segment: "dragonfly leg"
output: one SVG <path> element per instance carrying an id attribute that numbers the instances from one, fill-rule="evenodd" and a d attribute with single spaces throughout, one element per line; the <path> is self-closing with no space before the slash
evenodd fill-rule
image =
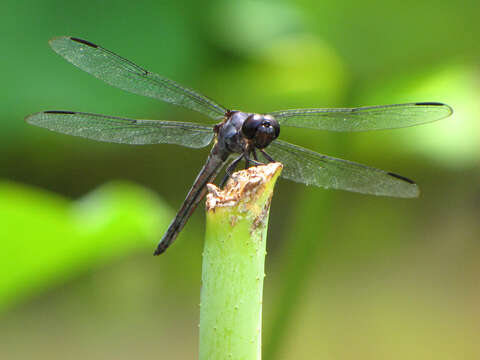
<path id="1" fill-rule="evenodd" d="M 263 155 L 269 162 L 275 162 L 275 160 L 266 152 L 262 149 L 259 149 L 259 150 Z"/>
<path id="2" fill-rule="evenodd" d="M 247 153 L 243 153 L 245 154 L 243 155 L 246 161 L 245 169 L 249 168 L 250 166 L 257 165 L 264 165 L 263 163 L 259 162 L 257 158 L 255 153 L 253 152 L 252 152 L 254 159 L 251 159 Z"/>
<path id="3" fill-rule="evenodd" d="M 255 161 L 258 161 L 257 154 L 255 149 L 253 149 L 251 153 Z"/>
<path id="4" fill-rule="evenodd" d="M 243 154 L 239 156 L 239 157 L 232 161 L 232 163 L 227 167 L 225 176 L 224 177 L 220 183 L 220 188 L 223 188 L 227 181 L 230 177 L 232 173 L 235 169 L 240 161 L 244 158 L 244 154 Z"/>

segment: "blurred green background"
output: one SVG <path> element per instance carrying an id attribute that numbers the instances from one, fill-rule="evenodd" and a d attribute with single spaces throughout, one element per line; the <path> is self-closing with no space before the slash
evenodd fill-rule
<path id="1" fill-rule="evenodd" d="M 197 357 L 198 315 L 204 212 L 199 208 L 173 247 L 158 259 L 150 254 L 181 202 L 210 149 L 194 150 L 171 145 L 134 147 L 102 143 L 56 134 L 24 124 L 24 115 L 42 110 L 73 110 L 141 118 L 196 121 L 201 115 L 112 88 L 67 63 L 48 47 L 48 38 L 69 34 L 100 44 L 143 66 L 196 89 L 230 108 L 261 112 L 297 107 L 338 107 L 418 101 L 443 101 L 454 107 L 454 116 L 436 123 L 408 129 L 350 134 L 282 130 L 282 137 L 317 151 L 386 169 L 415 179 L 422 187 L 422 196 L 415 200 L 383 198 L 312 188 L 280 180 L 271 209 L 264 303 L 264 359 L 480 359 L 479 269 L 480 209 L 480 42 L 479 1 L 389 1 L 172 1 L 3 1 L 0 7 L 2 38 L 0 105 L 0 359 L 191 359 Z"/>

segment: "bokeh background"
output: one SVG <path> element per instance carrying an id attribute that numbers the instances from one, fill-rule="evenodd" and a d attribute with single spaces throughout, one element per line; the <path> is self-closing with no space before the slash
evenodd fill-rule
<path id="1" fill-rule="evenodd" d="M 28 126 L 22 118 L 39 110 L 73 110 L 141 118 L 196 121 L 201 115 L 110 87 L 67 63 L 48 47 L 47 39 L 61 35 L 72 35 L 98 43 L 143 66 L 196 89 L 230 108 L 259 112 L 298 107 L 338 107 L 418 101 L 442 101 L 453 106 L 454 116 L 433 124 L 400 130 L 349 134 L 282 130 L 282 137 L 317 151 L 386 169 L 415 179 L 423 190 L 419 200 L 384 198 L 312 188 L 280 180 L 271 209 L 264 303 L 264 359 L 480 359 L 479 271 L 480 209 L 480 42 L 479 1 L 386 1 L 216 1 L 24 1 L 4 0 L 0 6 L 2 39 L 0 103 L 0 359 L 196 359 L 204 211 L 199 208 L 173 247 L 158 259 L 150 254 L 181 202 L 210 149 L 195 150 L 169 145 L 135 147 L 93 142 Z"/>

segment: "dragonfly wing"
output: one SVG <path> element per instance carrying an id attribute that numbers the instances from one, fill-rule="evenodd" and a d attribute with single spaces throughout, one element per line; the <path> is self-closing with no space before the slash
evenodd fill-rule
<path id="1" fill-rule="evenodd" d="M 99 141 L 108 142 L 139 145 L 164 143 L 169 144 L 176 144 L 193 148 L 199 148 L 207 146 L 213 139 L 213 130 L 209 127 L 191 123 L 154 120 L 139 120 L 109 116 L 87 113 L 63 111 L 46 111 L 30 115 L 25 118 L 28 123 L 54 131 L 66 134 L 87 138 Z"/>
<path id="2" fill-rule="evenodd" d="M 267 147 L 267 152 L 277 161 L 283 163 L 282 177 L 293 181 L 325 188 L 332 188 L 373 195 L 409 198 L 419 196 L 419 188 L 413 181 L 395 174 L 349 161 L 335 158 L 320 154 L 280 140 L 276 140 Z"/>
<path id="3" fill-rule="evenodd" d="M 349 108 L 315 109 L 297 109 L 274 112 L 269 114 L 275 117 L 281 126 L 287 126 L 322 130 L 337 131 L 364 131 L 399 128 L 413 126 L 436 121 L 450 116 L 453 112 L 452 108 L 446 104 L 433 102 L 421 102 L 417 103 L 411 103 L 390 105 Z"/>
<path id="4" fill-rule="evenodd" d="M 222 119 L 227 109 L 208 98 L 171 80 L 154 73 L 150 72 L 110 51 L 88 41 L 72 37 L 58 37 L 49 41 L 52 49 L 74 65 L 111 85 L 133 93 L 153 98 L 200 112 L 215 120 Z"/>

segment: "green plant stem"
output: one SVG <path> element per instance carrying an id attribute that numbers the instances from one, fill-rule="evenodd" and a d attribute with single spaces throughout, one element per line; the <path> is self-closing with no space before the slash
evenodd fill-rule
<path id="1" fill-rule="evenodd" d="M 207 216 L 205 245 L 203 259 L 200 322 L 200 333 L 199 356 L 200 360 L 215 360 L 236 359 L 255 360 L 261 358 L 261 334 L 262 302 L 266 238 L 269 212 L 274 186 L 282 167 L 279 162 L 251 168 L 234 174 L 223 191 L 209 184 L 209 193 L 207 197 Z"/>

